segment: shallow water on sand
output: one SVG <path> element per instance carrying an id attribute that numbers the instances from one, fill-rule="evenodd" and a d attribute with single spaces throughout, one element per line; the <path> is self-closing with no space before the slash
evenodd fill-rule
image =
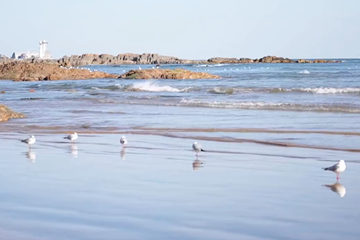
<path id="1" fill-rule="evenodd" d="M 357 207 L 360 197 L 358 189 L 360 162 L 356 153 L 326 150 L 288 148 L 247 143 L 228 143 L 209 141 L 200 141 L 207 152 L 202 152 L 197 159 L 190 149 L 193 140 L 138 134 L 128 135 L 129 145 L 125 151 L 121 151 L 116 134 L 82 134 L 77 143 L 62 142 L 62 134 L 38 134 L 36 144 L 29 153 L 26 146 L 18 141 L 19 134 L 6 133 L 1 141 L 0 196 L 0 235 L 9 239 L 204 239 L 358 239 L 360 232 L 356 224 L 360 219 L 360 211 Z M 348 168 L 341 178 L 341 185 L 336 185 L 337 193 L 324 186 L 336 183 L 335 174 L 322 171 L 321 167 L 331 165 L 341 158 L 347 159 Z"/>

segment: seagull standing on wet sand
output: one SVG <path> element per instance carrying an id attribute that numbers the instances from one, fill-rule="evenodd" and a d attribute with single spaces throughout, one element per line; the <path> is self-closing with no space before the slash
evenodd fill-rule
<path id="1" fill-rule="evenodd" d="M 125 147 L 127 143 L 127 140 L 125 136 L 123 136 L 120 138 L 120 142 L 123 147 Z"/>
<path id="2" fill-rule="evenodd" d="M 20 141 L 27 144 L 28 144 L 30 150 L 32 143 L 33 145 L 36 141 L 35 137 L 32 135 L 28 138 Z"/>
<path id="3" fill-rule="evenodd" d="M 78 137 L 77 133 L 75 131 L 74 134 L 71 134 L 63 138 L 66 139 L 67 139 L 71 141 L 71 142 L 75 141 Z"/>
<path id="4" fill-rule="evenodd" d="M 322 168 L 326 171 L 330 171 L 335 172 L 337 176 L 337 181 L 339 178 L 340 173 L 344 172 L 346 168 L 346 165 L 344 160 L 340 160 L 339 162 L 332 166 L 326 168 Z"/>
<path id="5" fill-rule="evenodd" d="M 202 151 L 204 152 L 204 151 L 199 143 L 195 142 L 194 142 L 192 146 L 193 150 L 196 152 L 196 156 L 198 156 L 198 154 L 201 150 Z"/>

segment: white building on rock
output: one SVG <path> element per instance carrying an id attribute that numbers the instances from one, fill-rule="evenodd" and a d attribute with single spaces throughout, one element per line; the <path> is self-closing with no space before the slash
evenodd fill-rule
<path id="1" fill-rule="evenodd" d="M 47 47 L 48 43 L 46 40 L 43 40 L 39 42 L 39 52 L 29 52 L 31 51 L 23 52 L 14 52 L 11 57 L 11 58 L 20 60 L 23 59 L 29 59 L 33 58 L 42 59 L 51 59 L 51 56 L 49 51 L 47 51 Z"/>

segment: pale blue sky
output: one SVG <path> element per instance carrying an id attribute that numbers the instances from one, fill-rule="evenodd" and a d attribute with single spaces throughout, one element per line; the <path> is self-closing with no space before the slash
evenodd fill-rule
<path id="1" fill-rule="evenodd" d="M 1 11 L 2 23 L 0 27 L 0 53 L 10 56 L 12 52 L 29 50 L 38 51 L 38 43 L 42 38 L 49 41 L 48 47 L 54 58 L 66 55 L 88 53 L 106 53 L 116 55 L 120 53 L 156 53 L 190 59 L 204 59 L 217 56 L 228 57 L 247 57 L 256 58 L 268 55 L 274 55 L 293 58 L 329 58 L 360 57 L 360 1 L 356 0 L 248 0 L 183 0 L 179 1 L 161 0 L 63 0 L 59 1 L 43 0 L 13 0 L 1 2 Z"/>

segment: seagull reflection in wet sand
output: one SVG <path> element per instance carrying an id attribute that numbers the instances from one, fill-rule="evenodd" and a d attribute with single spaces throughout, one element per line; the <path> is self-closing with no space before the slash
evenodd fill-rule
<path id="1" fill-rule="evenodd" d="M 341 184 L 339 183 L 341 182 L 337 182 L 333 184 L 326 184 L 322 186 L 329 188 L 332 191 L 338 194 L 341 198 L 345 196 L 346 192 L 346 188 Z"/>
<path id="2" fill-rule="evenodd" d="M 78 148 L 76 144 L 75 143 L 71 143 L 70 148 L 70 153 L 75 157 L 77 157 L 78 153 Z"/>
<path id="3" fill-rule="evenodd" d="M 29 151 L 25 154 L 28 159 L 32 162 L 35 162 L 36 157 L 36 153 L 31 151 L 31 149 L 29 149 Z"/>
<path id="4" fill-rule="evenodd" d="M 122 161 L 123 160 L 125 160 L 125 157 L 126 149 L 127 148 L 123 147 L 120 153 Z"/>
<path id="5" fill-rule="evenodd" d="M 192 164 L 193 170 L 199 170 L 202 166 L 203 168 L 203 164 L 200 160 L 196 159 L 195 159 Z"/>

